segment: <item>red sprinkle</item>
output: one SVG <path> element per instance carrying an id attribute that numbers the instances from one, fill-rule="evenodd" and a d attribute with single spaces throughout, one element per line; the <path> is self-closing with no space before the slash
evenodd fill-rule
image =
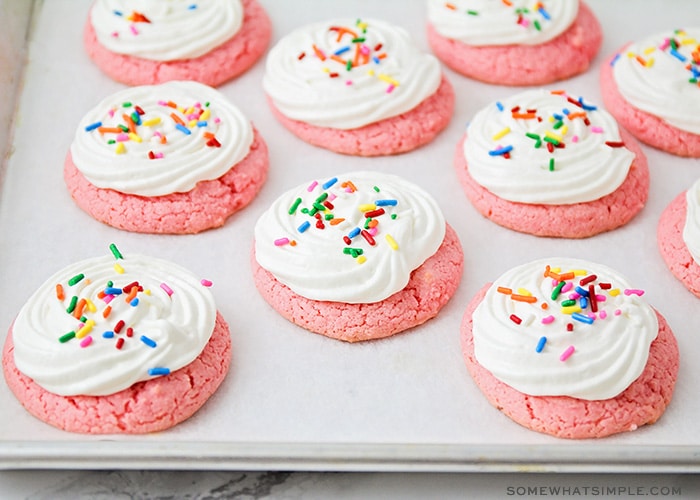
<path id="1" fill-rule="evenodd" d="M 582 286 L 588 285 L 588 284 L 597 279 L 597 275 L 593 274 L 585 277 L 580 280 L 579 284 Z"/>
<path id="2" fill-rule="evenodd" d="M 117 341 L 115 346 L 117 349 L 121 349 L 124 343 L 124 339 L 123 337 L 119 337 Z"/>
<path id="3" fill-rule="evenodd" d="M 509 318 L 515 323 L 519 325 L 521 324 L 522 320 L 521 318 L 514 314 L 511 314 Z"/>
<path id="4" fill-rule="evenodd" d="M 370 233 L 366 230 L 362 229 L 361 234 L 364 238 L 370 245 L 374 246 L 376 243 L 374 239 Z"/>
<path id="5" fill-rule="evenodd" d="M 371 218 L 383 215 L 386 211 L 382 208 L 380 208 L 375 210 L 369 211 L 364 213 L 364 217 L 367 218 Z"/>
<path id="6" fill-rule="evenodd" d="M 567 323 L 566 328 L 567 326 L 567 331 L 571 332 L 572 331 L 574 330 L 574 325 L 571 323 Z"/>
<path id="7" fill-rule="evenodd" d="M 121 330 L 125 325 L 125 324 L 124 320 L 119 320 L 117 324 L 115 325 L 114 330 L 115 333 L 119 333 Z"/>

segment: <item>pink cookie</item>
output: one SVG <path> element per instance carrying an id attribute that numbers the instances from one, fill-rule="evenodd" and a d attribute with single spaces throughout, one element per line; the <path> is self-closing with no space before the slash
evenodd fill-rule
<path id="1" fill-rule="evenodd" d="M 343 154 L 362 156 L 392 155 L 412 150 L 430 142 L 447 126 L 453 113 L 455 97 L 453 88 L 444 75 L 436 58 L 419 50 L 406 30 L 398 26 L 374 19 L 333 19 L 301 27 L 282 38 L 268 53 L 263 87 L 274 116 L 288 129 L 306 142 Z"/>
<path id="2" fill-rule="evenodd" d="M 526 428 L 558 437 L 576 439 L 605 437 L 612 434 L 634 430 L 643 425 L 655 423 L 661 416 L 671 400 L 679 367 L 679 353 L 676 340 L 667 322 L 657 311 L 651 309 L 658 322 L 658 335 L 650 344 L 647 360 L 640 375 L 618 395 L 603 399 L 586 399 L 561 395 L 532 395 L 524 393 L 498 379 L 476 359 L 473 331 L 475 310 L 485 297 L 490 285 L 486 285 L 477 294 L 466 309 L 461 326 L 461 345 L 467 368 L 474 381 L 492 405 L 516 422 Z M 578 335 L 585 335 L 586 325 L 572 320 Z M 578 345 L 573 353 L 571 357 L 580 356 Z M 564 366 L 567 361 L 554 361 Z M 599 318 L 595 321 L 606 321 Z M 548 341 L 543 349 L 547 349 Z"/>
<path id="3" fill-rule="evenodd" d="M 470 201 L 481 214 L 500 225 L 513 230 L 544 237 L 577 238 L 584 238 L 617 228 L 629 222 L 645 205 L 649 190 L 650 177 L 646 158 L 638 144 L 629 134 L 622 130 L 621 135 L 627 148 L 633 151 L 636 156 L 625 181 L 617 190 L 595 201 L 565 205 L 528 204 L 508 201 L 500 198 L 475 182 L 469 173 L 461 147 L 466 136 L 460 141 L 455 154 L 454 162 L 458 177 Z"/>
<path id="4" fill-rule="evenodd" d="M 600 81 L 602 97 L 608 110 L 613 114 L 619 123 L 633 134 L 639 140 L 651 146 L 676 155 L 687 157 L 700 157 L 700 135 L 677 128 L 658 116 L 642 110 L 632 105 L 621 95 L 613 76 L 613 62 L 618 56 L 612 56 L 601 66 Z"/>
<path id="5" fill-rule="evenodd" d="M 449 300 L 456 290 L 461 278 L 463 263 L 462 247 L 454 230 L 448 224 L 444 241 L 436 253 L 410 274 L 410 280 L 404 289 L 379 302 L 355 304 L 312 300 L 296 294 L 258 264 L 253 250 L 251 259 L 256 287 L 263 297 L 277 312 L 290 321 L 310 331 L 348 342 L 356 342 L 387 337 L 423 323 L 437 315 L 439 311 Z"/>
<path id="6" fill-rule="evenodd" d="M 19 371 L 15 365 L 13 353 L 12 327 L 5 341 L 2 360 L 5 378 L 10 389 L 27 411 L 39 419 L 51 425 L 70 432 L 93 434 L 139 434 L 162 431 L 186 420 L 202 407 L 218 388 L 229 370 L 231 358 L 231 342 L 229 328 L 222 316 L 217 313 L 216 327 L 207 346 L 195 361 L 169 375 L 138 383 L 129 388 L 107 396 L 60 396 L 47 391 Z"/>
<path id="7" fill-rule="evenodd" d="M 154 84 L 174 80 L 194 80 L 213 86 L 218 86 L 231 79 L 240 75 L 254 64 L 265 52 L 271 37 L 271 22 L 264 9 L 256 0 L 242 0 L 244 15 L 240 29 L 235 35 L 202 55 L 194 57 L 181 57 L 176 59 L 160 60 L 119 53 L 110 50 L 99 42 L 89 16 L 85 25 L 84 34 L 84 45 L 90 57 L 102 71 L 115 80 L 130 85 Z M 145 22 L 137 20 L 128 26 L 133 32 L 127 32 L 126 24 L 119 36 L 126 37 L 133 35 L 138 41 L 139 27 Z M 179 38 L 177 34 L 179 29 L 196 30 L 197 24 L 183 27 L 173 26 L 172 35 L 175 39 Z M 200 29 L 208 31 L 209 26 L 203 25 Z M 162 43 L 162 36 L 154 41 Z M 120 13 L 119 18 L 125 17 L 126 13 Z"/>
<path id="8" fill-rule="evenodd" d="M 80 207 L 98 220 L 118 228 L 136 232 L 157 233 L 195 233 L 223 225 L 227 217 L 248 204 L 258 192 L 266 179 L 268 168 L 268 149 L 263 139 L 247 118 L 217 90 L 197 82 L 172 81 L 152 86 L 130 87 L 107 97 L 84 116 L 78 127 L 65 161 L 64 177 L 70 193 Z"/>
<path id="9" fill-rule="evenodd" d="M 450 68 L 464 75 L 484 82 L 505 85 L 540 85 L 569 78 L 586 71 L 600 48 L 602 41 L 602 31 L 599 23 L 591 9 L 581 1 L 577 16 L 571 25 L 560 35 L 544 43 L 533 45 L 518 44 L 474 46 L 440 35 L 432 24 L 428 23 L 427 28 L 428 42 L 437 56 Z"/>
<path id="10" fill-rule="evenodd" d="M 690 253 L 682 237 L 686 216 L 687 201 L 685 191 L 674 199 L 662 213 L 657 228 L 657 239 L 661 255 L 674 276 L 680 280 L 694 295 L 700 297 L 700 267 Z"/>
<path id="11" fill-rule="evenodd" d="M 455 97 L 453 88 L 447 79 L 443 77 L 437 92 L 428 98 L 412 110 L 393 117 L 352 130 L 342 130 L 325 127 L 317 127 L 300 121 L 287 118 L 275 106 L 270 98 L 268 102 L 275 117 L 289 130 L 303 140 L 311 144 L 344 154 L 360 156 L 375 156 L 397 154 L 410 151 L 430 142 L 448 125 L 453 113 Z"/>
<path id="12" fill-rule="evenodd" d="M 121 193 L 115 190 L 98 188 L 90 183 L 76 168 L 69 151 L 65 161 L 64 178 L 68 189 L 78 206 L 98 220 L 112 226 L 129 231 L 148 233 L 169 233 L 178 234 L 195 233 L 222 226 L 230 215 L 249 204 L 259 191 L 267 176 L 268 166 L 268 148 L 256 130 L 254 141 L 246 158 L 232 167 L 227 173 L 215 180 L 199 182 L 195 188 L 185 193 L 174 193 L 162 196 L 146 197 Z"/>

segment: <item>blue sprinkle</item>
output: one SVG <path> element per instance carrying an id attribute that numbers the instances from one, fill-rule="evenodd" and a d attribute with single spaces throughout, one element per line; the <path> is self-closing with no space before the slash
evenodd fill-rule
<path id="1" fill-rule="evenodd" d="M 556 120 L 563 120 L 563 116 L 556 113 L 554 113 L 553 116 Z"/>
<path id="2" fill-rule="evenodd" d="M 617 53 L 611 61 L 610 64 L 610 66 L 614 66 L 617 62 L 620 59 L 621 55 L 620 53 Z"/>
<path id="3" fill-rule="evenodd" d="M 359 227 L 356 227 L 348 233 L 348 237 L 352 239 L 353 238 L 360 234 L 361 230 Z"/>
<path id="4" fill-rule="evenodd" d="M 139 300 L 139 299 L 135 297 L 130 303 L 131 306 L 134 307 L 138 306 Z"/>
<path id="5" fill-rule="evenodd" d="M 85 131 L 88 132 L 89 132 L 96 129 L 101 126 L 102 126 L 102 122 L 100 121 L 99 121 L 85 127 Z"/>
<path id="6" fill-rule="evenodd" d="M 298 231 L 301 233 L 305 232 L 310 226 L 310 222 L 309 221 L 305 221 L 298 227 Z"/>
<path id="7" fill-rule="evenodd" d="M 334 185 L 337 181 L 338 180 L 337 177 L 334 177 L 330 179 L 323 184 L 322 183 L 322 187 L 324 190 L 329 188 Z"/>
<path id="8" fill-rule="evenodd" d="M 570 110 L 567 108 L 563 108 L 562 111 L 563 114 L 568 116 L 570 114 Z"/>
<path id="9" fill-rule="evenodd" d="M 187 135 L 191 135 L 191 131 L 186 127 L 180 124 L 176 124 L 175 127 L 176 128 Z"/>
<path id="10" fill-rule="evenodd" d="M 500 101 L 498 101 L 497 100 L 496 105 L 499 111 L 503 111 L 504 109 L 504 107 Z"/>
<path id="11" fill-rule="evenodd" d="M 114 333 L 113 331 L 104 331 L 102 335 L 103 338 L 113 338 L 115 334 Z"/>
<path id="12" fill-rule="evenodd" d="M 579 304 L 582 309 L 586 309 L 588 306 L 588 299 L 585 297 L 581 297 L 579 300 Z"/>
<path id="13" fill-rule="evenodd" d="M 197 124 L 198 127 L 206 127 L 208 124 L 208 122 L 206 121 L 198 121 Z"/>
<path id="14" fill-rule="evenodd" d="M 687 60 L 687 58 L 678 52 L 674 49 L 670 49 L 669 52 L 671 55 L 677 59 L 682 62 L 686 62 Z"/>
<path id="15" fill-rule="evenodd" d="M 584 110 L 589 111 L 597 110 L 597 107 L 592 105 L 586 104 L 583 101 L 583 97 L 579 97 L 578 101 L 581 106 Z"/>
<path id="16" fill-rule="evenodd" d="M 375 63 L 376 64 L 380 64 L 380 59 L 376 56 L 375 56 L 372 58 Z"/>
<path id="17" fill-rule="evenodd" d="M 382 206 L 396 206 L 398 202 L 397 201 L 396 199 L 384 199 L 380 200 L 375 200 L 375 205 L 379 207 Z"/>
<path id="18" fill-rule="evenodd" d="M 122 294 L 122 289 L 120 288 L 111 287 L 107 287 L 104 289 L 104 293 L 108 295 L 118 295 Z"/>
<path id="19" fill-rule="evenodd" d="M 545 7 L 540 7 L 538 10 L 542 17 L 547 20 L 551 20 L 551 16 L 549 14 L 544 8 Z"/>
<path id="20" fill-rule="evenodd" d="M 148 346 L 152 348 L 155 348 L 157 344 L 156 343 L 155 341 L 144 335 L 143 334 L 140 338 L 141 341 Z"/>
<path id="21" fill-rule="evenodd" d="M 141 124 L 141 120 L 140 116 L 137 112 L 133 112 L 131 115 L 132 120 L 136 125 L 140 125 Z"/>
<path id="22" fill-rule="evenodd" d="M 579 286 L 576 286 L 575 289 L 576 292 L 580 295 L 584 297 L 589 297 L 590 295 L 588 291 L 583 288 Z"/>
<path id="23" fill-rule="evenodd" d="M 193 10 L 197 8 L 197 5 L 196 4 L 192 4 L 188 6 L 189 11 L 190 10 Z"/>
<path id="24" fill-rule="evenodd" d="M 510 152 L 513 148 L 512 144 L 495 150 L 490 151 L 487 153 L 491 156 L 498 156 Z"/>
<path id="25" fill-rule="evenodd" d="M 118 16 L 123 16 L 123 13 L 121 11 L 117 10 L 113 10 L 113 13 Z"/>
<path id="26" fill-rule="evenodd" d="M 153 368 L 150 368 L 148 371 L 149 376 L 157 376 L 168 375 L 170 374 L 170 370 L 169 368 L 161 367 L 157 367 Z"/>
<path id="27" fill-rule="evenodd" d="M 350 48 L 349 46 L 345 46 L 340 48 L 334 52 L 334 55 L 340 55 L 350 50 Z"/>
<path id="28" fill-rule="evenodd" d="M 537 353 L 541 353 L 544 348 L 547 338 L 543 336 L 543 337 L 540 338 L 535 349 Z"/>
<path id="29" fill-rule="evenodd" d="M 579 313 L 572 313 L 571 317 L 576 320 L 587 324 L 591 324 L 595 321 L 591 318 L 589 316 Z"/>

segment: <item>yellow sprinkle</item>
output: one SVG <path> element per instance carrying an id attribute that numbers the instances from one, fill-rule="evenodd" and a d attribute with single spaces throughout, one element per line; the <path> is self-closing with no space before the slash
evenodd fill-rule
<path id="1" fill-rule="evenodd" d="M 649 67 L 653 66 L 654 62 L 654 58 L 649 58 L 646 63 L 645 66 L 645 67 Z"/>
<path id="2" fill-rule="evenodd" d="M 612 289 L 608 291 L 608 293 L 609 295 L 614 297 L 619 295 L 620 294 L 620 290 L 618 289 Z"/>
<path id="3" fill-rule="evenodd" d="M 696 39 L 694 38 L 685 38 L 680 41 L 681 46 L 682 45 L 696 45 L 697 43 Z"/>
<path id="4" fill-rule="evenodd" d="M 555 119 L 553 116 L 550 116 L 548 119 L 549 122 L 552 123 L 556 120 Z"/>
<path id="5" fill-rule="evenodd" d="M 376 209 L 376 205 L 374 204 L 360 204 L 358 207 L 359 211 L 364 212 L 371 211 Z"/>
<path id="6" fill-rule="evenodd" d="M 358 256 L 356 260 L 357 260 L 358 264 L 362 264 L 366 261 L 366 257 L 363 255 L 359 255 L 361 256 Z"/>
<path id="7" fill-rule="evenodd" d="M 509 133 L 510 133 L 511 129 L 508 127 L 506 127 L 500 131 L 492 136 L 493 141 L 500 139 Z"/>
<path id="8" fill-rule="evenodd" d="M 648 55 L 656 50 L 656 48 L 652 46 L 644 50 L 643 53 L 646 55 Z"/>
<path id="9" fill-rule="evenodd" d="M 121 266 L 117 263 L 115 263 L 114 266 L 114 270 L 119 274 L 123 274 L 124 272 L 124 270 L 122 266 Z"/>
<path id="10" fill-rule="evenodd" d="M 190 115 L 194 113 L 194 107 L 191 107 L 187 109 L 185 113 L 186 115 Z"/>
<path id="11" fill-rule="evenodd" d="M 144 126 L 151 126 L 159 124 L 161 122 L 161 118 L 160 117 L 156 117 L 148 120 L 143 121 L 142 124 Z"/>
<path id="12" fill-rule="evenodd" d="M 375 73 L 374 70 L 370 70 L 372 69 L 368 70 L 367 74 L 370 76 L 374 76 Z"/>
<path id="13" fill-rule="evenodd" d="M 589 273 L 585 270 L 581 269 L 575 269 L 570 272 L 573 272 L 575 276 L 585 276 Z"/>
<path id="14" fill-rule="evenodd" d="M 188 126 L 191 128 L 193 128 L 197 126 L 198 121 L 196 120 L 191 120 L 188 122 Z"/>
<path id="15" fill-rule="evenodd" d="M 326 67 L 324 67 L 323 70 L 326 73 L 330 73 L 330 69 Z"/>
<path id="16" fill-rule="evenodd" d="M 561 268 L 559 267 L 554 267 L 549 269 L 551 270 L 549 271 L 556 273 L 556 274 L 560 274 L 561 272 Z"/>
<path id="17" fill-rule="evenodd" d="M 93 313 L 97 311 L 97 309 L 94 303 L 88 298 L 86 298 L 86 304 L 89 311 Z"/>
<path id="18" fill-rule="evenodd" d="M 179 112 L 184 114 L 185 113 L 185 109 L 183 107 L 179 107 L 177 108 Z"/>
<path id="19" fill-rule="evenodd" d="M 365 22 L 359 22 L 355 25 L 358 25 L 356 26 L 362 30 L 365 30 L 367 28 L 368 24 Z"/>
<path id="20" fill-rule="evenodd" d="M 116 147 L 115 149 L 115 153 L 117 154 L 121 154 L 125 153 L 126 149 L 123 142 L 119 142 Z"/>
<path id="21" fill-rule="evenodd" d="M 562 142 L 563 140 L 562 136 L 561 136 L 550 131 L 546 131 L 545 134 L 545 136 L 549 137 L 550 139 L 554 139 L 558 141 L 558 142 Z"/>
<path id="22" fill-rule="evenodd" d="M 142 292 L 147 295 L 151 295 L 151 290 L 149 289 L 147 289 Z"/>
<path id="23" fill-rule="evenodd" d="M 141 137 L 136 134 L 132 132 L 128 134 L 130 140 L 139 143 L 143 142 L 142 141 Z"/>
<path id="24" fill-rule="evenodd" d="M 532 294 L 529 290 L 522 288 L 518 288 L 517 291 L 519 295 L 528 296 L 532 296 Z"/>
<path id="25" fill-rule="evenodd" d="M 630 58 L 632 58 L 636 57 L 636 54 L 635 53 L 630 51 L 629 53 L 628 51 L 626 55 Z"/>
<path id="26" fill-rule="evenodd" d="M 577 312 L 581 312 L 582 310 L 580 306 L 581 305 L 574 305 L 572 306 L 566 306 L 561 308 L 561 312 L 564 314 L 571 314 Z"/>
<path id="27" fill-rule="evenodd" d="M 387 75 L 382 73 L 377 76 L 377 78 L 386 83 L 393 84 L 391 85 L 398 86 L 399 84 L 400 83 L 396 80 Z"/>
<path id="28" fill-rule="evenodd" d="M 399 247 L 397 243 L 394 239 L 390 234 L 386 234 L 385 237 L 386 240 L 390 246 L 393 250 L 398 250 Z"/>
<path id="29" fill-rule="evenodd" d="M 95 326 L 95 321 L 91 319 L 90 319 L 85 322 L 85 323 L 83 327 L 79 329 L 76 333 L 76 338 L 82 338 L 86 336 L 93 328 L 94 324 Z"/>
<path id="30" fill-rule="evenodd" d="M 568 125 L 563 125 L 559 130 L 562 136 L 566 136 L 566 135 L 568 131 Z"/>
<path id="31" fill-rule="evenodd" d="M 209 108 L 206 108 L 202 114 L 201 114 L 199 119 L 202 121 L 207 121 L 209 118 L 211 114 L 211 112 Z"/>

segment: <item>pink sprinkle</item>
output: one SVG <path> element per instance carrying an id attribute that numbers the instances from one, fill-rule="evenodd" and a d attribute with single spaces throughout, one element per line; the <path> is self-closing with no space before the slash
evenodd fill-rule
<path id="1" fill-rule="evenodd" d="M 559 281 L 555 279 L 552 279 L 552 286 L 555 287 L 558 285 Z"/>
<path id="2" fill-rule="evenodd" d="M 105 298 L 104 296 L 103 300 L 105 304 L 109 304 L 115 297 L 115 295 L 111 295 L 105 295 Z"/>
<path id="3" fill-rule="evenodd" d="M 119 36 L 118 32 L 114 31 L 116 32 L 112 32 L 111 35 L 112 37 L 116 38 L 120 37 Z"/>
<path id="4" fill-rule="evenodd" d="M 639 289 L 625 289 L 624 292 L 625 295 L 628 296 L 633 294 L 638 296 L 642 296 L 644 293 L 644 291 Z"/>
<path id="5" fill-rule="evenodd" d="M 110 109 L 110 111 L 108 113 L 110 117 L 113 117 L 116 111 L 115 109 Z"/>
<path id="6" fill-rule="evenodd" d="M 367 45 L 363 44 L 360 47 L 360 51 L 363 55 L 367 55 L 370 53 L 370 49 Z"/>
<path id="7" fill-rule="evenodd" d="M 207 287 L 211 287 L 213 283 L 212 282 L 212 281 L 206 279 L 202 279 L 200 282 L 202 286 Z"/>
<path id="8" fill-rule="evenodd" d="M 195 102 L 195 104 L 193 106 L 197 108 L 201 108 L 201 103 L 199 102 Z"/>
<path id="9" fill-rule="evenodd" d="M 621 314 L 621 310 L 620 309 L 616 309 L 614 312 L 615 315 L 618 316 Z"/>
<path id="10" fill-rule="evenodd" d="M 372 236 L 376 236 L 378 232 L 378 229 L 375 227 L 368 229 L 368 233 Z"/>
<path id="11" fill-rule="evenodd" d="M 217 118 L 214 118 L 214 123 L 217 124 L 221 123 L 221 119 L 219 117 L 215 117 Z"/>
<path id="12" fill-rule="evenodd" d="M 556 318 L 552 315 L 549 315 L 549 316 L 542 318 L 541 323 L 544 324 L 548 324 L 552 323 L 555 319 Z"/>
<path id="13" fill-rule="evenodd" d="M 670 45 L 670 39 L 668 38 L 667 37 L 659 47 L 659 49 L 663 51 L 667 49 Z"/>
<path id="14" fill-rule="evenodd" d="M 573 284 L 572 282 L 568 282 L 562 287 L 561 292 L 561 293 L 565 293 L 572 289 L 573 288 Z"/>
<path id="15" fill-rule="evenodd" d="M 595 297 L 597 302 L 602 302 L 606 301 L 606 296 L 602 295 L 597 295 L 596 293 Z"/>
<path id="16" fill-rule="evenodd" d="M 139 33 L 134 24 L 130 25 L 130 30 L 134 35 L 138 35 Z"/>
<path id="17" fill-rule="evenodd" d="M 589 313 L 587 316 L 592 319 L 595 320 L 597 317 L 595 313 Z"/>
<path id="18" fill-rule="evenodd" d="M 289 239 L 285 237 L 283 238 L 281 238 L 274 240 L 274 245 L 277 246 L 281 246 L 285 245 L 289 243 Z"/>
<path id="19" fill-rule="evenodd" d="M 601 319 L 605 319 L 607 316 L 607 315 L 606 311 L 602 310 L 600 311 L 599 312 L 599 316 Z"/>
<path id="20" fill-rule="evenodd" d="M 396 85 L 391 84 L 387 87 L 386 92 L 386 93 L 390 93 L 394 90 L 395 86 Z"/>
<path id="21" fill-rule="evenodd" d="M 160 159 L 164 157 L 164 154 L 161 152 L 157 153 L 155 153 L 155 158 L 156 158 Z"/>
<path id="22" fill-rule="evenodd" d="M 573 143 L 577 143 L 579 139 L 580 138 L 576 135 L 574 135 L 571 140 L 572 140 Z"/>
<path id="23" fill-rule="evenodd" d="M 157 103 L 162 106 L 167 106 L 167 102 L 162 100 L 159 100 Z"/>
<path id="24" fill-rule="evenodd" d="M 316 181 L 314 181 L 308 186 L 307 191 L 309 192 L 313 191 L 313 190 L 318 184 L 318 182 Z"/>
<path id="25" fill-rule="evenodd" d="M 574 292 L 570 294 L 569 293 L 568 298 L 572 300 L 576 300 L 580 298 L 580 294 L 576 293 L 578 292 Z"/>
<path id="26" fill-rule="evenodd" d="M 529 20 L 522 18 L 519 24 L 526 28 L 529 26 Z"/>
<path id="27" fill-rule="evenodd" d="M 332 202 L 332 201 L 336 199 L 337 196 L 333 193 L 331 193 L 330 195 L 329 193 L 328 200 Z"/>
<path id="28" fill-rule="evenodd" d="M 129 141 L 129 137 L 128 134 L 124 133 L 118 133 L 116 137 L 116 141 L 120 142 L 124 142 Z"/>
<path id="29" fill-rule="evenodd" d="M 93 340 L 91 336 L 86 336 L 80 343 L 80 347 L 84 348 L 88 346 L 92 343 L 92 339 Z"/>
<path id="30" fill-rule="evenodd" d="M 161 289 L 163 289 L 168 296 L 170 296 L 173 294 L 173 290 L 165 283 L 161 283 L 160 285 Z"/>
<path id="31" fill-rule="evenodd" d="M 602 133 L 603 131 L 602 127 L 596 126 L 591 126 L 591 132 L 596 133 Z"/>
<path id="32" fill-rule="evenodd" d="M 353 84 L 352 80 L 346 80 L 345 84 L 348 86 L 352 85 Z"/>
<path id="33" fill-rule="evenodd" d="M 559 359 L 563 362 L 564 361 L 565 361 L 574 353 L 575 349 L 573 345 L 567 348 L 561 355 Z"/>

